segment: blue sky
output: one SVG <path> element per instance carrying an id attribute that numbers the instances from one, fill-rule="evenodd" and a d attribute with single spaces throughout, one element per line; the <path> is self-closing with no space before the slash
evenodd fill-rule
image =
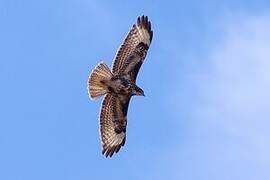
<path id="1" fill-rule="evenodd" d="M 0 80 L 1 84 L 0 103 L 0 179 L 11 180 L 44 180 L 135 179 L 170 179 L 234 180 L 243 179 L 247 180 L 270 179 L 269 169 L 270 165 L 269 117 L 270 95 L 270 62 L 270 5 L 268 1 L 179 1 L 120 1 L 114 2 L 83 0 L 36 1 L 2 0 L 0 4 Z M 101 154 L 98 129 L 98 120 L 101 98 L 94 102 L 89 100 L 86 88 L 87 77 L 96 64 L 102 60 L 110 65 L 118 47 L 137 17 L 143 14 L 148 15 L 153 24 L 154 38 L 146 60 L 140 71 L 137 82 L 145 91 L 146 97 L 134 97 L 130 103 L 127 140 L 125 147 L 111 159 L 104 158 Z"/>

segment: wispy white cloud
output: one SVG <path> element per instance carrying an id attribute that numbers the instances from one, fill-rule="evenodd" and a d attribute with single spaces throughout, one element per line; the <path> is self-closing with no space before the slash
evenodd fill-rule
<path id="1" fill-rule="evenodd" d="M 199 81 L 198 84 L 200 103 L 196 108 L 194 117 L 199 120 L 199 128 L 203 127 L 208 135 L 211 135 L 211 127 L 215 127 L 215 131 L 221 131 L 229 140 L 225 141 L 228 146 L 224 151 L 225 155 L 238 160 L 245 160 L 240 158 L 245 152 L 249 161 L 256 164 L 258 168 L 265 167 L 270 165 L 270 143 L 269 139 L 270 135 L 269 129 L 270 125 L 270 68 L 270 16 L 265 15 L 257 17 L 242 17 L 231 22 L 227 21 L 225 28 L 225 35 L 223 39 L 213 50 L 210 54 L 206 62 L 209 66 L 206 71 L 200 73 L 205 77 Z"/>
<path id="2" fill-rule="evenodd" d="M 205 57 L 199 57 L 203 64 L 197 65 L 192 64 L 192 67 L 187 70 L 188 76 L 180 88 L 181 92 L 192 91 L 183 95 L 174 96 L 172 102 L 176 102 L 173 107 L 175 114 L 175 122 L 179 129 L 183 129 L 182 124 L 187 129 L 177 142 L 178 146 L 173 149 L 169 149 L 163 157 L 163 161 L 169 164 L 173 162 L 177 172 L 181 169 L 181 174 L 177 173 L 177 177 L 185 179 L 264 179 L 270 178 L 267 167 L 270 167 L 270 133 L 269 129 L 270 125 L 270 35 L 270 15 L 264 15 L 262 16 L 241 16 L 223 19 L 219 25 L 223 23 L 223 32 L 220 33 L 220 37 Z M 187 119 L 183 120 L 180 118 L 184 111 Z M 184 124 L 180 121 L 189 121 Z M 193 98 L 190 94 L 194 94 Z"/>

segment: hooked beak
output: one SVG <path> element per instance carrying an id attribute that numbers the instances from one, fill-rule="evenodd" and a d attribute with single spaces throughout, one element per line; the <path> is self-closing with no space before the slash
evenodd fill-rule
<path id="1" fill-rule="evenodd" d="M 142 89 L 135 85 L 135 87 L 134 92 L 135 90 L 134 95 L 139 96 L 145 96 L 144 91 Z"/>
<path id="2" fill-rule="evenodd" d="M 144 92 L 136 92 L 136 95 L 139 96 L 145 96 Z"/>

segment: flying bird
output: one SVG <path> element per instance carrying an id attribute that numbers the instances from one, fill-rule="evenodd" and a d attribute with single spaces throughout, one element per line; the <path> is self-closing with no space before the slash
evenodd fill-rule
<path id="1" fill-rule="evenodd" d="M 88 83 L 88 91 L 89 97 L 93 100 L 100 96 L 105 95 L 102 104 L 100 112 L 100 136 L 102 148 L 102 153 L 107 157 L 112 157 L 113 154 L 118 152 L 122 146 L 124 146 L 126 139 L 127 115 L 129 103 L 132 96 L 144 96 L 144 91 L 136 85 L 136 78 L 140 68 L 143 63 L 152 40 L 153 32 L 151 29 L 151 24 L 147 16 L 142 16 L 137 18 L 137 22 L 134 24 L 118 50 L 113 62 L 112 72 L 106 64 L 102 62 L 97 65 L 89 76 Z"/>

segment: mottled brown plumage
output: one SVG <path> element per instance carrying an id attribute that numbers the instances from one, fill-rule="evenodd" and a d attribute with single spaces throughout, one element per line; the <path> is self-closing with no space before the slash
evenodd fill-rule
<path id="1" fill-rule="evenodd" d="M 100 112 L 100 133 L 102 148 L 102 153 L 107 157 L 111 157 L 115 152 L 116 154 L 125 143 L 126 139 L 127 116 L 129 101 L 133 95 L 144 96 L 143 90 L 136 85 L 136 78 L 139 70 L 145 58 L 153 36 L 153 32 L 151 29 L 151 24 L 147 16 L 142 16 L 137 18 L 137 23 L 133 25 L 123 43 L 118 50 L 112 66 L 112 73 L 105 63 L 98 64 L 92 72 L 88 80 L 88 90 L 90 98 L 95 98 L 102 95 L 105 95 Z"/>

